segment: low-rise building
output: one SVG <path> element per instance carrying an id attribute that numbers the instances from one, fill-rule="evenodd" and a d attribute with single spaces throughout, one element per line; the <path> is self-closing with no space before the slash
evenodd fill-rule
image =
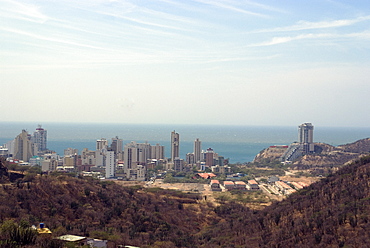
<path id="1" fill-rule="evenodd" d="M 278 182 L 275 182 L 276 187 L 284 194 L 287 195 L 292 193 L 296 191 L 297 190 L 295 190 L 287 184 L 285 182 L 281 181 L 276 181 Z"/>
<path id="2" fill-rule="evenodd" d="M 246 183 L 242 181 L 235 181 L 235 186 L 234 184 L 235 189 L 240 190 L 246 190 Z"/>
<path id="3" fill-rule="evenodd" d="M 250 190 L 260 190 L 258 183 L 254 180 L 248 180 L 247 189 Z"/>
<path id="4" fill-rule="evenodd" d="M 198 173 L 195 175 L 197 178 L 210 179 L 212 178 L 215 177 L 217 176 L 213 173 Z"/>
<path id="5" fill-rule="evenodd" d="M 223 186 L 224 186 L 226 190 L 233 190 L 235 185 L 233 181 L 224 181 Z"/>
<path id="6" fill-rule="evenodd" d="M 297 190 L 303 189 L 303 186 L 297 182 L 291 182 L 291 185 Z"/>
<path id="7" fill-rule="evenodd" d="M 218 180 L 211 180 L 210 187 L 211 185 L 211 190 L 214 191 L 220 191 L 222 190 L 220 186 L 220 184 Z"/>

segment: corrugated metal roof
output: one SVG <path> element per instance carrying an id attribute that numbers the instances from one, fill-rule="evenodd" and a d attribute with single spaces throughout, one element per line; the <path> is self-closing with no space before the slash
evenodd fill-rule
<path id="1" fill-rule="evenodd" d="M 81 241 L 87 238 L 85 237 L 73 235 L 64 235 L 57 238 L 64 241 L 75 242 Z"/>

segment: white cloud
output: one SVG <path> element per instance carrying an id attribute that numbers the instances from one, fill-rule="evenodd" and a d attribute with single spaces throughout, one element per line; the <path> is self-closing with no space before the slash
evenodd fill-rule
<path id="1" fill-rule="evenodd" d="M 278 32 L 297 31 L 304 30 L 329 28 L 340 27 L 349 26 L 355 24 L 359 22 L 370 20 L 370 16 L 364 16 L 354 19 L 345 19 L 329 21 L 314 22 L 302 21 L 298 21 L 298 23 L 294 25 L 285 27 L 281 27 L 269 29 L 264 29 L 256 31 L 254 32 L 256 33 L 269 32 Z"/>
<path id="2" fill-rule="evenodd" d="M 3 0 L 1 1 L 6 3 L 1 7 L 0 6 L 1 15 L 4 17 L 10 17 L 16 19 L 24 20 L 33 22 L 42 23 L 43 23 L 49 19 L 50 18 L 41 12 L 39 7 L 31 4 L 26 4 L 11 0 Z"/>
<path id="3" fill-rule="evenodd" d="M 303 34 L 295 36 L 275 37 L 274 37 L 269 41 L 253 44 L 248 47 L 254 47 L 271 46 L 286 43 L 293 41 L 299 40 L 310 39 L 317 39 L 330 38 L 334 39 L 341 38 L 350 38 L 369 39 L 370 37 L 370 33 L 369 31 L 365 31 L 363 32 L 356 33 L 342 34 L 333 34 L 329 33 L 313 34 L 312 33 L 308 34 Z"/>
<path id="4" fill-rule="evenodd" d="M 219 1 L 205 0 L 195 0 L 195 1 L 203 4 L 210 5 L 214 7 L 220 8 L 237 12 L 245 14 L 260 17 L 267 18 L 270 16 L 263 14 L 246 10 L 242 8 L 238 7 L 225 3 Z"/>

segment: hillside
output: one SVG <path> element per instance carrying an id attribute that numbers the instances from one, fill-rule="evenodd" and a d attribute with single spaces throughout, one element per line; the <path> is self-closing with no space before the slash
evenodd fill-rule
<path id="1" fill-rule="evenodd" d="M 112 182 L 80 179 L 62 175 L 58 176 L 39 176 L 30 181 L 18 181 L 14 185 L 6 184 L 0 185 L 0 224 L 6 220 L 12 220 L 16 222 L 25 221 L 34 225 L 43 222 L 52 231 L 54 236 L 66 234 L 72 234 L 112 240 L 112 244 L 135 245 L 155 247 L 156 243 L 166 244 L 170 247 L 187 247 L 194 242 L 192 236 L 207 225 L 213 218 L 217 218 L 214 213 L 208 211 L 207 205 L 198 204 L 196 200 L 200 197 L 196 194 L 184 194 L 180 192 L 156 189 L 149 189 L 145 191 L 139 187 L 122 187 Z"/>
<path id="2" fill-rule="evenodd" d="M 315 143 L 315 153 L 305 155 L 295 160 L 292 164 L 291 168 L 300 170 L 305 169 L 320 169 L 326 173 L 331 171 L 330 168 L 335 167 L 340 167 L 346 163 L 358 158 L 362 155 L 366 154 L 370 152 L 370 138 L 366 138 L 349 144 L 341 145 L 336 147 L 328 144 L 322 143 Z M 267 163 L 271 162 L 278 161 L 280 157 L 285 153 L 286 148 L 277 146 L 273 146 L 263 150 L 258 154 L 256 156 L 253 162 L 262 163 Z"/>
<path id="3" fill-rule="evenodd" d="M 305 189 L 293 194 L 285 200 L 275 203 L 259 212 L 251 213 L 239 206 L 222 206 L 220 211 L 215 210 L 226 220 L 211 228 L 208 235 L 213 237 L 213 243 L 219 247 L 253 247 L 362 247 L 370 242 L 370 157 L 365 157 L 354 163 L 346 166 L 334 174 L 327 177 Z M 216 233 L 222 233 L 220 232 L 229 234 L 217 236 Z"/>
<path id="4" fill-rule="evenodd" d="M 3 184 L 0 188 L 0 223 L 10 219 L 18 222 L 25 221 L 31 224 L 43 222 L 53 231 L 53 235 L 72 234 L 109 239 L 111 248 L 118 244 L 146 247 L 318 247 L 357 247 L 370 242 L 370 157 L 364 157 L 355 163 L 345 166 L 336 173 L 290 196 L 285 200 L 273 204 L 260 211 L 253 210 L 234 202 L 221 203 L 216 207 L 212 204 L 200 199 L 199 195 L 156 189 L 145 189 L 138 187 L 123 187 L 111 182 L 73 178 L 64 175 L 56 176 L 39 176 L 30 181 L 20 180 L 13 185 Z M 29 247 L 49 247 L 37 244 Z M 1 234 L 0 238 L 4 241 L 5 235 Z"/>

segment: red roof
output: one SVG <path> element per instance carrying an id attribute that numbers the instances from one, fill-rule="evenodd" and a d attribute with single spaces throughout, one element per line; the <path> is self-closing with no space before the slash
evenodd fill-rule
<path id="1" fill-rule="evenodd" d="M 248 180 L 248 184 L 251 184 L 249 185 L 254 184 L 259 184 L 254 180 Z"/>
<path id="2" fill-rule="evenodd" d="M 206 179 L 214 177 L 216 177 L 216 175 L 212 173 L 200 173 L 196 174 L 203 178 Z"/>

